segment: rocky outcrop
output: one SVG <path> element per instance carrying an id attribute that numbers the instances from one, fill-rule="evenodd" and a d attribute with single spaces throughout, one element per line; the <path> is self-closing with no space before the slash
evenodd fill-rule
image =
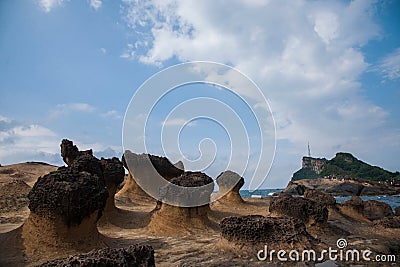
<path id="1" fill-rule="evenodd" d="M 382 219 L 389 216 L 393 216 L 393 212 L 391 208 L 388 204 L 374 200 L 362 201 L 360 197 L 354 196 L 351 199 L 343 203 L 339 206 L 341 212 L 351 217 L 358 219 L 361 217 L 363 217 L 369 220 L 377 220 Z"/>
<path id="2" fill-rule="evenodd" d="M 28 195 L 30 214 L 23 226 L 23 232 L 24 244 L 28 253 L 33 253 L 70 248 L 78 250 L 85 250 L 97 247 L 99 234 L 97 230 L 96 222 L 100 217 L 105 206 L 108 194 L 104 184 L 104 180 L 95 175 L 85 172 L 80 172 L 75 169 L 68 167 L 61 167 L 56 171 L 52 172 L 39 178 Z"/>
<path id="3" fill-rule="evenodd" d="M 152 183 L 152 187 L 156 186 L 157 190 L 153 190 L 155 194 L 158 193 L 158 189 L 163 185 L 155 181 L 155 176 L 160 175 L 168 181 L 175 177 L 179 176 L 185 171 L 179 167 L 183 167 L 183 163 L 178 165 L 178 167 L 174 166 L 166 157 L 160 157 L 148 154 L 137 154 L 127 150 L 122 157 L 122 162 L 124 166 L 128 171 L 128 176 L 122 189 L 118 192 L 117 197 L 126 198 L 135 203 L 139 203 L 143 202 L 147 203 L 156 201 L 155 199 L 144 191 L 141 186 L 145 186 Z"/>
<path id="4" fill-rule="evenodd" d="M 109 196 L 106 203 L 105 212 L 110 212 L 116 210 L 115 203 L 115 195 L 117 191 L 118 185 L 122 183 L 124 180 L 125 175 L 125 171 L 122 162 L 118 158 L 114 157 L 110 159 L 101 158 L 100 162 L 102 167 L 103 175 L 105 182 L 106 187 L 108 191 Z"/>
<path id="5" fill-rule="evenodd" d="M 400 216 L 400 206 L 399 206 L 395 208 L 395 216 Z"/>
<path id="6" fill-rule="evenodd" d="M 379 226 L 385 228 L 400 228 L 400 217 L 398 216 L 394 216 L 396 217 L 388 217 L 375 221 L 374 220 L 374 225 L 377 226 Z"/>
<path id="7" fill-rule="evenodd" d="M 393 187 L 383 184 L 357 180 L 331 179 L 321 178 L 316 179 L 306 179 L 295 181 L 290 181 L 287 187 L 283 191 L 283 193 L 294 194 L 299 195 L 303 195 L 307 189 L 312 189 L 336 196 L 354 196 L 387 195 L 394 195 L 400 192 Z"/>
<path id="8" fill-rule="evenodd" d="M 253 256 L 266 245 L 271 249 L 273 249 L 277 251 L 281 249 L 286 250 L 294 249 L 315 248 L 318 242 L 307 232 L 304 223 L 300 220 L 290 217 L 266 217 L 259 215 L 247 215 L 249 216 L 229 217 L 223 219 L 220 224 L 221 236 L 220 246 L 225 249 L 228 248 L 238 253 Z"/>
<path id="9" fill-rule="evenodd" d="M 388 216 L 393 216 L 393 212 L 390 206 L 386 203 L 373 200 L 363 201 L 363 215 L 370 220 L 375 220 L 382 219 Z"/>
<path id="10" fill-rule="evenodd" d="M 219 190 L 216 196 L 219 202 L 228 205 L 242 204 L 244 201 L 240 195 L 239 191 L 244 184 L 244 178 L 232 171 L 228 170 L 229 171 L 222 172 L 216 179 L 217 185 L 218 183 Z"/>
<path id="11" fill-rule="evenodd" d="M 326 194 L 317 190 L 311 189 L 307 189 L 304 194 L 304 198 L 313 200 L 314 201 L 320 204 L 324 205 L 329 208 L 331 208 L 335 207 L 336 203 L 336 201 L 334 197 L 332 195 Z"/>
<path id="12" fill-rule="evenodd" d="M 69 166 L 70 166 L 75 159 L 79 156 L 86 154 L 90 155 L 94 155 L 93 154 L 92 150 L 80 151 L 79 150 L 76 145 L 73 144 L 73 142 L 67 139 L 63 139 L 60 145 L 61 149 L 61 155 L 65 163 Z"/>
<path id="13" fill-rule="evenodd" d="M 37 266 L 38 267 L 66 267 L 71 266 L 78 267 L 101 266 L 129 267 L 133 266 L 144 267 L 151 267 L 155 266 L 154 255 L 154 251 L 152 247 L 147 245 L 132 245 L 126 248 L 108 248 L 92 251 L 88 253 L 72 256 L 67 258 L 51 260 Z"/>
<path id="14" fill-rule="evenodd" d="M 196 189 L 192 192 L 183 191 L 176 187 L 171 185 L 161 188 L 161 194 L 160 192 L 161 201 L 164 201 L 163 197 L 168 197 L 169 201 L 175 197 L 177 202 L 174 206 L 163 202 L 159 202 L 159 209 L 154 212 L 149 225 L 150 229 L 158 233 L 179 233 L 196 229 L 204 229 L 210 226 L 211 223 L 208 217 L 210 210 L 209 204 L 193 207 L 184 207 L 178 205 L 180 200 L 182 199 L 186 200 L 196 198 L 201 202 L 205 201 L 209 203 L 211 194 L 214 186 L 212 178 L 201 172 L 184 172 L 181 176 L 171 179 L 170 181 L 173 185 L 177 185 L 183 187 L 196 187 Z"/>
<path id="15" fill-rule="evenodd" d="M 328 215 L 328 210 L 326 206 L 322 204 L 309 199 L 292 197 L 291 195 L 281 195 L 277 198 L 272 199 L 269 207 L 269 211 L 274 214 L 286 215 L 300 220 L 308 226 L 321 226 L 327 223 Z"/>

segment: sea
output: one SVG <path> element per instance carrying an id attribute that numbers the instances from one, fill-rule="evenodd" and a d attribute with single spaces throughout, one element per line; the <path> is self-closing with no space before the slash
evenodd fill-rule
<path id="1" fill-rule="evenodd" d="M 259 189 L 254 191 L 244 190 L 240 190 L 239 192 L 242 197 L 247 198 L 255 197 L 258 198 L 265 198 L 270 196 L 275 192 L 279 193 L 283 191 L 283 189 Z M 388 204 L 393 208 L 393 212 L 396 207 L 400 206 L 400 195 L 388 196 L 382 195 L 384 196 L 361 196 L 360 198 L 364 201 L 371 200 L 375 200 L 387 203 Z M 345 197 L 335 197 L 337 203 L 342 203 L 350 199 L 350 195 Z"/>

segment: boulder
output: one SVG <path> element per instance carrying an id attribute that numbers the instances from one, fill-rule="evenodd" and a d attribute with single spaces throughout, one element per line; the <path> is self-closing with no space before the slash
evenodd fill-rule
<path id="1" fill-rule="evenodd" d="M 297 183 L 298 182 L 290 181 L 286 188 L 281 192 L 284 193 L 296 195 L 303 195 L 306 190 L 309 188 L 305 186 L 305 185 Z"/>
<path id="2" fill-rule="evenodd" d="M 314 201 L 321 204 L 325 205 L 325 206 L 330 208 L 335 207 L 336 203 L 336 201 L 334 197 L 332 195 L 326 194 L 320 191 L 312 189 L 307 189 L 304 194 L 304 198 L 313 200 Z"/>
<path id="3" fill-rule="evenodd" d="M 398 216 L 394 216 L 396 217 L 386 217 L 382 219 L 373 222 L 375 226 L 380 226 L 386 228 L 400 228 L 400 217 Z"/>
<path id="4" fill-rule="evenodd" d="M 362 183 L 346 182 L 344 182 L 337 185 L 333 186 L 332 186 L 326 189 L 326 193 L 342 196 L 360 196 L 363 189 L 364 189 L 364 185 L 360 184 Z"/>
<path id="5" fill-rule="evenodd" d="M 395 208 L 395 216 L 400 216 L 400 206 L 399 206 Z"/>
<path id="6" fill-rule="evenodd" d="M 239 191 L 244 184 L 244 178 L 232 171 L 228 171 L 222 172 L 216 179 L 219 189 L 219 193 L 218 191 L 217 198 L 219 203 L 223 203 L 228 205 L 232 205 L 244 203 L 243 199 L 240 195 Z"/>
<path id="7" fill-rule="evenodd" d="M 266 217 L 259 215 L 247 215 L 249 216 L 230 217 L 224 218 L 220 223 L 221 235 L 222 239 L 220 242 L 224 249 L 227 247 L 235 251 L 240 254 L 248 254 L 252 256 L 256 255 L 257 251 L 264 248 L 265 245 L 268 245 L 269 249 L 273 249 L 277 251 L 281 249 L 285 250 L 311 248 L 309 247 L 315 248 L 317 241 L 306 230 L 305 224 L 301 220 L 290 217 Z"/>
<path id="8" fill-rule="evenodd" d="M 390 206 L 386 203 L 373 200 L 367 200 L 369 201 L 364 201 L 363 206 L 363 215 L 370 220 L 375 220 L 382 219 L 388 216 L 393 216 L 393 212 Z"/>
<path id="9" fill-rule="evenodd" d="M 290 195 L 281 194 L 279 197 L 272 199 L 269 207 L 269 211 L 273 213 L 278 214 L 289 216 L 300 220 L 308 226 L 321 225 L 326 223 L 328 218 L 328 210 L 326 206 L 322 204 L 309 199 L 297 197 L 293 197 Z"/>
<path id="10" fill-rule="evenodd" d="M 152 247 L 148 245 L 132 245 L 126 248 L 108 248 L 96 250 L 83 254 L 71 256 L 67 258 L 51 260 L 37 266 L 38 267 L 80 267 L 103 266 L 126 267 L 136 266 L 141 267 L 151 267 L 155 266 L 154 251 Z"/>

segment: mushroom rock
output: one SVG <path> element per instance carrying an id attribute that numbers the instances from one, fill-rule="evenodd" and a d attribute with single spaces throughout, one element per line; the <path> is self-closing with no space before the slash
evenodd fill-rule
<path id="1" fill-rule="evenodd" d="M 80 155 L 68 166 L 80 172 L 84 171 L 97 176 L 101 179 L 104 179 L 103 170 L 102 164 L 101 164 L 100 160 L 93 156 L 94 155 L 87 154 L 84 154 Z"/>
<path id="2" fill-rule="evenodd" d="M 61 149 L 61 155 L 65 163 L 69 166 L 70 166 L 75 159 L 79 156 L 85 154 L 93 155 L 93 154 L 92 150 L 80 151 L 79 150 L 76 145 L 73 144 L 73 142 L 67 139 L 63 139 L 60 145 Z"/>
<path id="3" fill-rule="evenodd" d="M 114 211 L 118 208 L 115 207 L 115 195 L 117 191 L 118 185 L 122 183 L 124 180 L 125 175 L 125 171 L 122 162 L 118 158 L 114 157 L 111 159 L 107 159 L 101 158 L 100 162 L 102 167 L 104 180 L 105 180 L 105 184 L 108 191 L 109 196 L 104 210 L 106 214 L 106 212 Z"/>
<path id="4" fill-rule="evenodd" d="M 148 245 L 132 245 L 126 248 L 107 248 L 96 250 L 83 254 L 71 256 L 67 258 L 57 259 L 48 261 L 36 267 L 57 267 L 72 266 L 76 267 L 99 266 L 111 266 L 128 267 L 132 266 L 145 267 L 151 267 L 155 266 L 154 253 L 154 249 Z"/>
<path id="5" fill-rule="evenodd" d="M 24 245 L 28 254 L 52 253 L 56 254 L 60 251 L 88 251 L 99 246 L 100 242 L 96 223 L 100 217 L 107 200 L 108 194 L 104 184 L 104 180 L 87 172 L 80 172 L 75 169 L 68 167 L 60 167 L 59 169 L 43 176 L 39 178 L 28 195 L 30 214 L 22 228 L 22 235 Z"/>
<path id="6" fill-rule="evenodd" d="M 178 168 L 171 163 L 167 158 L 146 154 L 137 154 L 130 151 L 127 149 L 122 157 L 122 163 L 129 173 L 124 186 L 117 194 L 118 197 L 125 197 L 135 202 L 153 202 L 156 200 L 151 196 L 150 196 L 141 188 L 140 184 L 145 186 L 150 183 L 154 186 L 155 181 L 154 177 L 158 175 L 168 181 L 175 177 L 177 177 L 183 173 L 183 169 Z"/>
<path id="7" fill-rule="evenodd" d="M 335 198 L 331 195 L 324 193 L 318 190 L 311 189 L 307 189 L 304 194 L 304 198 L 309 199 L 310 199 L 316 202 L 324 205 L 329 208 L 334 208 L 336 204 L 336 202 Z"/>
<path id="8" fill-rule="evenodd" d="M 169 184 L 161 189 L 161 201 L 163 201 L 166 196 L 172 197 L 176 197 L 176 206 L 171 205 L 163 202 L 159 202 L 159 209 L 153 213 L 149 227 L 154 231 L 158 233 L 176 233 L 188 231 L 195 229 L 204 229 L 212 226 L 211 222 L 208 217 L 210 209 L 209 203 L 211 194 L 214 188 L 213 179 L 201 172 L 184 172 L 181 176 L 171 179 Z M 183 207 L 179 206 L 179 199 L 189 200 L 189 199 L 198 198 L 201 203 L 208 203 L 203 205 L 194 207 Z M 171 184 L 183 187 L 198 187 L 193 191 L 183 191 Z"/>
<path id="9" fill-rule="evenodd" d="M 301 220 L 290 217 L 266 217 L 259 215 L 247 215 L 249 216 L 228 217 L 223 219 L 220 223 L 221 235 L 221 239 L 218 244 L 218 248 L 231 250 L 240 255 L 244 255 L 255 256 L 259 250 L 263 249 L 266 244 L 269 250 L 273 250 L 277 251 L 281 249 L 287 251 L 294 249 L 300 250 L 318 247 L 318 241 L 311 236 L 306 230 L 305 224 Z"/>
<path id="10" fill-rule="evenodd" d="M 321 226 L 327 223 L 328 215 L 328 210 L 325 205 L 306 198 L 293 197 L 290 195 L 280 195 L 279 197 L 272 199 L 269 207 L 269 211 L 276 214 L 280 214 L 292 217 L 299 219 L 307 225 L 305 226 Z"/>
<path id="11" fill-rule="evenodd" d="M 239 192 L 240 188 L 244 185 L 244 178 L 232 171 L 228 171 L 222 172 L 216 179 L 219 189 L 217 196 L 217 198 L 220 197 L 217 202 L 228 204 L 240 204 L 244 202 Z"/>

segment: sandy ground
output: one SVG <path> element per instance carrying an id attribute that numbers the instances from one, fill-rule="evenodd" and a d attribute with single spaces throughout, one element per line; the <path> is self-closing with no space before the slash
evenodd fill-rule
<path id="1" fill-rule="evenodd" d="M 269 199 L 246 199 L 244 204 L 231 205 L 215 202 L 211 204 L 211 210 L 209 214 L 210 226 L 206 228 L 187 227 L 171 232 L 161 234 L 148 226 L 155 206 L 155 202 L 145 201 L 139 204 L 132 203 L 125 198 L 116 198 L 116 204 L 118 210 L 104 215 L 98 223 L 99 237 L 99 246 L 121 247 L 133 244 L 151 244 L 155 250 L 156 266 L 266 266 L 266 262 L 259 262 L 256 258 L 238 254 L 231 251 L 221 243 L 218 224 L 224 217 L 253 214 L 268 215 Z M 0 200 L 3 206 L 0 212 L 0 266 L 33 266 L 49 259 L 68 256 L 77 252 L 68 249 L 36 255 L 27 256 L 23 244 L 21 226 L 30 213 L 23 195 L 30 191 L 25 185 L 32 186 L 37 177 L 55 169 L 56 167 L 42 164 L 24 163 L 0 167 Z M 400 252 L 400 229 L 386 229 L 374 227 L 366 221 L 362 222 L 346 216 L 337 211 L 330 210 L 328 226 L 323 229 L 308 229 L 311 234 L 319 239 L 328 246 L 336 247 L 336 239 L 345 237 L 351 247 L 362 249 L 370 248 L 381 253 L 391 254 Z M 17 206 L 4 208 L 7 204 L 14 205 L 11 200 L 3 201 L 8 198 L 21 199 Z M 17 182 L 12 186 L 6 186 L 18 178 L 22 183 Z M 297 266 L 305 266 L 303 263 Z M 379 266 L 373 264 L 367 266 Z M 23 196 L 14 197 L 19 194 Z"/>

